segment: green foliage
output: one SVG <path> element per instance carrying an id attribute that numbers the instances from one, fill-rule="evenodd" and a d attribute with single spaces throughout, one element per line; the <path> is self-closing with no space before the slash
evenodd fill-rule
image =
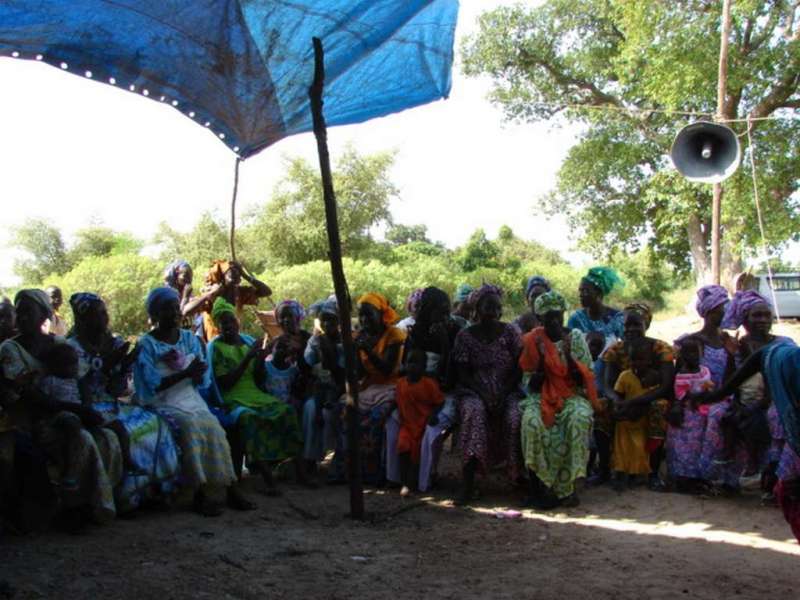
<path id="1" fill-rule="evenodd" d="M 29 219 L 22 225 L 12 229 L 10 246 L 23 251 L 26 256 L 14 260 L 13 271 L 26 285 L 39 285 L 49 274 L 60 274 L 69 270 L 69 264 L 66 247 L 60 231 L 43 219 Z"/>
<path id="2" fill-rule="evenodd" d="M 327 258 L 328 242 L 321 184 L 318 169 L 302 158 L 289 160 L 286 177 L 278 185 L 270 201 L 252 216 L 252 226 L 273 264 L 296 265 Z M 391 222 L 389 203 L 399 193 L 388 175 L 394 161 L 394 153 L 382 153 L 364 156 L 349 147 L 340 158 L 333 172 L 333 176 L 337 199 L 339 224 L 343 255 L 362 259 L 370 254 L 375 244 L 371 231 L 374 227 Z"/>
<path id="3" fill-rule="evenodd" d="M 702 275 L 709 263 L 710 187 L 686 182 L 670 168 L 667 153 L 673 138 L 686 119 L 661 112 L 665 110 L 697 111 L 710 115 L 716 112 L 716 75 L 719 47 L 719 4 L 696 0 L 684 2 L 631 2 L 627 0 L 549 0 L 536 7 L 502 7 L 481 15 L 478 33 L 465 40 L 462 51 L 465 72 L 472 76 L 489 75 L 495 83 L 490 97 L 512 119 L 527 121 L 551 120 L 581 125 L 582 133 L 561 168 L 556 189 L 544 199 L 548 212 L 567 215 L 571 226 L 582 235 L 582 246 L 598 257 L 611 258 L 611 249 L 635 251 L 645 245 L 683 274 L 693 267 Z M 791 3 L 768 0 L 742 0 L 734 3 L 727 105 L 723 114 L 728 118 L 764 117 L 799 108 L 800 24 L 788 17 L 796 10 Z M 800 149 L 795 141 L 800 133 L 799 121 L 758 121 L 753 132 L 768 242 L 773 251 L 799 236 L 800 214 L 797 197 Z M 723 221 L 728 267 L 734 269 L 739 257 L 750 255 L 760 241 L 755 214 L 748 162 L 725 186 Z M 735 124 L 738 134 L 745 125 Z"/>
<path id="4" fill-rule="evenodd" d="M 385 239 L 394 245 L 405 245 L 413 242 L 422 243 L 432 243 L 427 236 L 427 226 L 421 224 L 415 225 L 393 224 L 386 230 Z"/>
<path id="5" fill-rule="evenodd" d="M 482 267 L 489 268 L 495 268 L 499 266 L 500 250 L 497 244 L 487 238 L 485 231 L 482 229 L 477 229 L 470 237 L 467 243 L 457 251 L 455 259 L 462 270 L 468 273 L 476 270 Z"/>
<path id="6" fill-rule="evenodd" d="M 151 289 L 162 284 L 161 280 L 162 268 L 160 263 L 152 258 L 128 254 L 121 254 L 102 257 L 95 256 L 87 258 L 69 272 L 59 277 L 51 277 L 43 284 L 60 286 L 66 300 L 71 294 L 82 291 L 90 291 L 98 294 L 107 302 L 112 329 L 123 336 L 132 336 L 139 335 L 149 329 L 147 315 L 145 309 L 145 299 Z M 65 307 L 64 316 L 71 321 L 70 308 Z"/>
<path id="7" fill-rule="evenodd" d="M 154 238 L 154 242 L 161 245 L 163 249 L 161 253 L 162 269 L 173 260 L 180 259 L 188 261 L 197 272 L 197 276 L 202 276 L 204 267 L 210 264 L 213 260 L 228 257 L 230 253 L 228 233 L 226 232 L 225 223 L 215 218 L 211 213 L 204 212 L 191 231 L 184 233 L 175 230 L 166 223 L 161 223 Z"/>
<path id="8" fill-rule="evenodd" d="M 144 242 L 126 232 L 119 232 L 107 227 L 95 225 L 77 231 L 75 241 L 69 251 L 68 264 L 77 265 L 86 258 L 125 254 L 138 254 L 144 246 Z"/>

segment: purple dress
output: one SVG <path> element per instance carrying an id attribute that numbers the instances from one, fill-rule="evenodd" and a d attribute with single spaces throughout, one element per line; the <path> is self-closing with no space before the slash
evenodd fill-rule
<path id="1" fill-rule="evenodd" d="M 700 411 L 694 410 L 688 405 L 684 407 L 682 427 L 668 426 L 666 453 L 668 468 L 672 477 L 680 477 L 696 479 L 705 478 L 705 472 L 703 460 L 708 417 Z M 705 346 L 700 365 L 707 367 L 716 388 L 721 386 L 724 380 L 728 359 L 728 352 L 724 347 L 716 348 Z M 724 401 L 712 406 L 709 412 L 723 405 L 728 406 L 730 401 Z M 682 336 L 675 341 L 675 346 L 680 346 L 680 341 L 687 336 Z"/>
<path id="2" fill-rule="evenodd" d="M 774 457 L 776 462 L 780 462 L 783 452 L 784 445 L 780 443 L 783 438 L 781 425 L 773 406 L 768 414 L 773 441 L 772 446 L 766 454 L 755 461 L 749 455 L 744 444 L 736 444 L 730 457 L 725 456 L 725 440 L 722 430 L 722 420 L 731 408 L 731 398 L 711 406 L 708 415 L 700 462 L 702 477 L 710 481 L 720 481 L 725 485 L 738 488 L 740 476 L 747 471 L 753 472 L 767 465 Z M 778 342 L 787 343 L 795 343 L 788 338 L 776 336 L 770 344 Z M 737 369 L 743 361 L 737 354 L 736 361 Z M 786 462 L 792 463 L 790 455 Z"/>
<path id="3" fill-rule="evenodd" d="M 506 461 L 512 481 L 520 479 L 522 465 L 520 441 L 520 429 L 521 415 L 518 404 L 522 397 L 521 389 L 516 389 L 490 407 L 473 391 L 461 385 L 456 390 L 460 420 L 460 440 L 463 464 L 476 458 L 481 473 L 486 474 L 491 466 Z M 481 341 L 468 329 L 464 329 L 457 335 L 451 357 L 455 364 L 467 368 L 483 388 L 487 389 L 495 397 L 516 374 L 522 339 L 511 325 L 503 324 L 504 330 L 497 339 L 488 344 Z"/>

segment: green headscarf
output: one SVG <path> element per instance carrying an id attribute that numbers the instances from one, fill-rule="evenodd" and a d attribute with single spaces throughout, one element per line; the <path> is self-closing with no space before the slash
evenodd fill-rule
<path id="1" fill-rule="evenodd" d="M 534 307 L 535 315 L 542 316 L 551 311 L 556 311 L 565 312 L 567 309 L 567 304 L 565 298 L 559 293 L 555 291 L 549 291 L 539 296 L 535 302 Z"/>
<path id="2" fill-rule="evenodd" d="M 234 306 L 223 298 L 219 296 L 215 301 L 212 308 L 211 315 L 214 322 L 218 325 L 223 314 L 228 313 L 236 316 L 236 311 Z"/>
<path id="3" fill-rule="evenodd" d="M 605 266 L 598 266 L 590 269 L 583 279 L 597 287 L 605 297 L 611 293 L 615 288 L 624 286 L 624 282 L 613 268 Z"/>

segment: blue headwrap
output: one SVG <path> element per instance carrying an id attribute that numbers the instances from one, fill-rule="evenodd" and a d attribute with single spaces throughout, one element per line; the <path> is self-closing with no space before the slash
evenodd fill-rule
<path id="1" fill-rule="evenodd" d="M 162 287 L 154 288 L 148 295 L 146 302 L 146 311 L 153 321 L 165 304 L 171 301 L 180 301 L 180 297 L 178 293 L 173 287 Z"/>
<path id="2" fill-rule="evenodd" d="M 338 316 L 338 303 L 335 295 L 331 295 L 327 299 L 318 301 L 312 304 L 309 308 L 309 313 L 313 316 L 319 318 L 324 314 L 328 314 Z"/>
<path id="3" fill-rule="evenodd" d="M 178 259 L 169 264 L 165 269 L 164 274 L 164 282 L 170 287 L 177 287 L 177 278 L 179 270 L 183 268 L 190 268 L 190 265 L 186 260 Z"/>
<path id="4" fill-rule="evenodd" d="M 96 294 L 88 292 L 73 293 L 69 300 L 70 306 L 76 319 L 83 315 L 95 304 L 102 304 L 103 300 Z"/>
<path id="5" fill-rule="evenodd" d="M 545 278 L 538 275 L 534 275 L 529 278 L 526 285 L 525 291 L 525 295 L 526 299 L 530 297 L 531 292 L 534 287 L 544 287 L 546 292 L 551 291 L 551 287 L 549 281 Z"/>
<path id="6" fill-rule="evenodd" d="M 305 309 L 299 301 L 292 299 L 287 299 L 280 302 L 276 307 L 275 312 L 275 316 L 279 318 L 282 311 L 286 308 L 290 309 L 298 325 L 302 322 L 306 315 Z"/>

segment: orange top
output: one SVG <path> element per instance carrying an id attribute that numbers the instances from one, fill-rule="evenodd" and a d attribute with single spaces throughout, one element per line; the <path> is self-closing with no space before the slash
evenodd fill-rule
<path id="1" fill-rule="evenodd" d="M 406 377 L 402 378 L 397 382 L 396 395 L 397 408 L 400 416 L 401 424 L 398 436 L 397 449 L 398 453 L 409 452 L 411 456 L 412 462 L 416 464 L 420 463 L 421 443 L 428 420 L 436 407 L 444 403 L 444 396 L 437 381 L 430 377 L 425 376 L 415 383 L 411 383 Z"/>
<path id="2" fill-rule="evenodd" d="M 402 363 L 403 351 L 403 347 L 406 337 L 406 333 L 397 327 L 391 326 L 387 326 L 382 335 L 372 350 L 377 354 L 382 357 L 389 346 L 400 345 L 400 350 L 390 375 L 386 376 L 375 367 L 368 358 L 367 352 L 359 349 L 359 358 L 366 374 L 362 384 L 362 390 L 374 384 L 384 385 L 396 383 L 399 377 L 399 371 Z"/>
<path id="3" fill-rule="evenodd" d="M 251 305 L 257 305 L 259 301 L 258 293 L 256 289 L 250 286 L 239 286 L 237 289 L 237 296 L 235 304 L 236 308 L 236 316 L 241 321 L 244 306 Z M 203 318 L 203 326 L 208 343 L 220 334 L 219 330 L 211 315 L 212 303 L 208 302 L 204 307 Z"/>
<path id="4" fill-rule="evenodd" d="M 545 427 L 550 428 L 555 422 L 555 417 L 563 408 L 564 402 L 567 398 L 576 395 L 574 383 L 570 380 L 568 364 L 561 358 L 555 343 L 547 336 L 543 327 L 539 327 L 523 336 L 523 348 L 519 361 L 519 365 L 523 372 L 529 373 L 539 370 L 542 360 L 545 377 L 541 392 L 541 416 Z M 576 359 L 575 361 L 585 389 L 587 398 L 596 412 L 600 412 L 601 408 L 598 400 L 596 386 L 593 373 L 586 365 Z M 561 342 L 570 344 L 570 337 L 564 337 Z M 542 357 L 539 351 L 540 344 L 544 353 Z"/>

